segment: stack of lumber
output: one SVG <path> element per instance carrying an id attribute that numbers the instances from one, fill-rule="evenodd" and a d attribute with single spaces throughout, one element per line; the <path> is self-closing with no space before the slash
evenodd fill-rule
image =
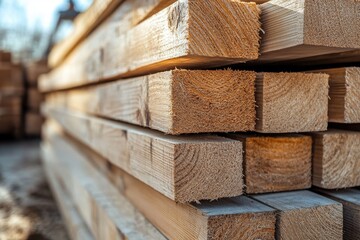
<path id="1" fill-rule="evenodd" d="M 21 136 L 22 124 L 22 113 L 23 91 L 24 91 L 23 84 L 23 78 L 22 69 L 20 65 L 12 63 L 12 57 L 10 52 L 2 51 L 0 49 L 0 135 L 8 136 L 12 136 L 17 138 Z"/>
<path id="2" fill-rule="evenodd" d="M 43 96 L 38 88 L 38 80 L 41 74 L 48 73 L 49 69 L 46 61 L 42 60 L 27 63 L 25 68 L 26 72 L 26 85 L 25 83 L 26 90 L 25 94 L 26 100 L 25 108 L 24 110 L 25 120 L 24 133 L 28 136 L 40 136 L 42 123 L 43 123 L 43 119 L 40 112 L 40 105 L 43 100 Z"/>
<path id="3" fill-rule="evenodd" d="M 234 0 L 121 0 L 115 1 L 95 1 L 91 7 L 78 18 L 74 33 L 54 48 L 49 57 L 49 63 L 54 70 L 40 77 L 39 87 L 46 97 L 41 109 L 46 118 L 43 128 L 42 152 L 45 169 L 73 239 L 322 239 L 357 239 L 358 231 L 359 191 L 354 188 L 337 192 L 331 189 L 360 187 L 360 133 L 352 123 L 360 123 L 360 71 L 356 68 L 326 69 L 320 66 L 329 55 L 353 52 L 360 47 L 360 24 L 359 17 L 360 3 L 352 0 L 332 0 L 328 1 L 296 0 L 244 1 Z M 318 59 L 308 71 L 296 72 L 287 71 L 295 63 L 303 66 L 304 59 Z M 267 69 L 274 64 L 282 67 L 282 72 L 265 72 L 258 69 Z"/>

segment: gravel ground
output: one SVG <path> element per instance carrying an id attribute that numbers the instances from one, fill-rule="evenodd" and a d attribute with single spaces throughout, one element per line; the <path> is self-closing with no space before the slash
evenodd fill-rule
<path id="1" fill-rule="evenodd" d="M 56 204 L 46 181 L 39 154 L 39 140 L 31 140 L 18 142 L 12 141 L 0 141 L 0 240 L 65 240 L 69 239 Z"/>

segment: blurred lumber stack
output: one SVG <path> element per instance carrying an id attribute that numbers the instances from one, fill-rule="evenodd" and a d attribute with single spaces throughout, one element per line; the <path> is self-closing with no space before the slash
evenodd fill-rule
<path id="1" fill-rule="evenodd" d="M 0 135 L 11 136 L 18 138 L 21 136 L 22 124 L 22 108 L 24 87 L 23 86 L 23 76 L 21 66 L 17 64 L 12 63 L 11 53 L 0 50 Z"/>
<path id="2" fill-rule="evenodd" d="M 26 74 L 26 92 L 25 94 L 26 98 L 26 102 L 24 112 L 25 110 L 25 127 L 24 131 L 27 136 L 40 136 L 42 123 L 43 123 L 43 117 L 41 116 L 40 109 L 41 102 L 43 101 L 43 97 L 42 93 L 38 90 L 38 80 L 41 74 L 49 72 L 49 68 L 45 60 L 40 60 L 38 61 L 30 62 L 25 66 Z"/>
<path id="3" fill-rule="evenodd" d="M 50 183 L 57 197 L 73 238 L 78 239 L 338 239 L 348 236 L 353 240 L 357 233 L 352 224 L 360 224 L 358 219 L 353 221 L 359 202 L 335 197 L 333 189 L 360 187 L 360 134 L 351 123 L 358 123 L 360 114 L 359 70 L 348 63 L 344 68 L 330 69 L 324 66 L 329 55 L 353 52 L 360 47 L 360 2 L 349 0 L 333 0 L 317 2 L 309 0 L 280 0 L 260 1 L 202 0 L 125 0 L 96 2 L 78 18 L 74 33 L 54 48 L 48 61 L 54 70 L 40 77 L 39 88 L 46 95 L 42 110 L 47 119 L 43 129 L 43 159 Z M 328 129 L 328 122 L 335 123 L 348 130 Z M 303 59 L 316 59 L 309 69 Z M 262 71 L 274 67 L 282 71 Z M 352 201 L 353 208 L 342 207 Z M 292 71 L 296 65 L 301 71 Z"/>

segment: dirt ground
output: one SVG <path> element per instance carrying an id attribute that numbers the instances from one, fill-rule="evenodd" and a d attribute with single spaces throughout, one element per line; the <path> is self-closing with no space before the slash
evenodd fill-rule
<path id="1" fill-rule="evenodd" d="M 17 142 L 13 141 L 6 141 L 0 140 L 0 240 L 65 240 L 69 239 L 56 204 L 47 183 L 41 163 L 39 152 L 39 140 L 33 140 Z"/>

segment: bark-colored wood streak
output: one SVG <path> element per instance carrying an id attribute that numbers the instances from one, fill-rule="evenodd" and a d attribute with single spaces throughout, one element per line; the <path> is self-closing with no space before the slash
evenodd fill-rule
<path id="1" fill-rule="evenodd" d="M 357 240 L 360 235 L 360 190 L 354 189 L 348 189 L 332 191 L 319 189 L 316 189 L 317 192 L 337 201 L 343 203 L 344 225 L 344 232 L 343 239 L 350 240 Z"/>
<path id="2" fill-rule="evenodd" d="M 114 31 L 113 27 L 105 25 L 102 35 L 98 36 L 99 41 L 95 42 L 77 53 L 65 63 L 41 79 L 39 88 L 43 91 L 50 91 L 83 85 L 96 82 L 120 78 L 137 76 L 172 69 L 176 67 L 185 67 L 189 68 L 219 66 L 237 62 L 243 62 L 258 58 L 260 24 L 259 19 L 259 10 L 256 4 L 229 0 L 208 1 L 204 0 L 181 0 L 176 2 L 125 32 Z M 109 25 L 115 25 L 115 30 L 119 27 L 116 22 Z"/>
<path id="3" fill-rule="evenodd" d="M 188 202 L 206 199 L 216 199 L 224 197 L 237 196 L 242 194 L 243 190 L 242 165 L 242 143 L 238 141 L 210 135 L 176 136 L 167 135 L 154 131 L 122 123 L 118 123 L 66 110 L 56 109 L 45 110 L 47 116 L 51 117 L 61 124 L 69 133 L 96 151 L 111 162 L 168 197 L 179 202 Z"/>
<path id="4" fill-rule="evenodd" d="M 319 131 L 327 130 L 328 114 L 328 75 L 324 74 L 296 73 L 258 73 L 256 81 L 256 91 L 257 117 L 256 131 L 266 133 L 306 132 Z"/>
<path id="5" fill-rule="evenodd" d="M 309 191 L 297 191 L 293 192 L 276 193 L 253 196 L 253 198 L 278 210 L 276 235 L 278 239 L 284 239 L 301 240 L 305 239 L 312 240 L 335 240 L 342 239 L 343 229 L 343 216 L 342 205 L 339 203 Z"/>
<path id="6" fill-rule="evenodd" d="M 244 162 L 245 188 L 247 194 L 252 194 L 306 189 L 311 187 L 311 160 L 312 142 L 311 137 L 299 135 L 279 135 L 277 136 L 265 135 L 228 134 L 227 137 L 239 140 L 244 143 Z"/>
<path id="7" fill-rule="evenodd" d="M 65 166 L 69 168 L 68 173 L 77 171 L 73 178 L 78 178 L 78 176 L 97 176 L 103 174 L 115 184 L 121 194 L 123 194 L 155 227 L 169 239 L 266 239 L 274 239 L 275 227 L 275 215 L 273 209 L 248 198 L 243 196 L 215 201 L 205 201 L 200 204 L 181 204 L 173 201 L 109 163 L 91 150 L 73 143 L 73 141 L 69 141 L 62 137 L 62 142 L 67 146 L 66 151 L 73 156 L 66 159 L 62 158 L 58 158 L 58 166 Z M 96 163 L 96 168 L 84 165 L 89 165 L 88 161 Z M 56 149 L 55 141 L 51 141 L 52 147 Z M 63 163 L 68 161 L 68 165 Z"/>
<path id="8" fill-rule="evenodd" d="M 300 59 L 308 57 L 321 56 L 333 53 L 346 52 L 360 47 L 359 39 L 360 25 L 358 18 L 360 11 L 360 2 L 351 0 L 333 0 L 327 1 L 299 0 L 272 0 L 260 5 L 262 13 L 261 20 L 263 24 L 264 33 L 262 37 L 261 50 L 261 55 L 258 62 L 267 63 Z"/>
<path id="9" fill-rule="evenodd" d="M 313 185 L 323 188 L 328 189 L 346 188 L 356 186 L 360 186 L 360 133 L 356 132 L 339 130 L 328 130 L 330 131 L 319 133 L 314 133 L 313 138 L 314 143 L 313 166 Z"/>
<path id="10" fill-rule="evenodd" d="M 251 131 L 255 129 L 255 72 L 223 70 L 214 71 L 184 70 L 172 70 L 172 71 L 141 77 L 109 83 L 92 87 L 64 92 L 57 92 L 47 95 L 47 104 L 65 107 L 105 117 L 155 129 L 170 134 L 196 133 L 203 132 L 220 132 Z"/>

